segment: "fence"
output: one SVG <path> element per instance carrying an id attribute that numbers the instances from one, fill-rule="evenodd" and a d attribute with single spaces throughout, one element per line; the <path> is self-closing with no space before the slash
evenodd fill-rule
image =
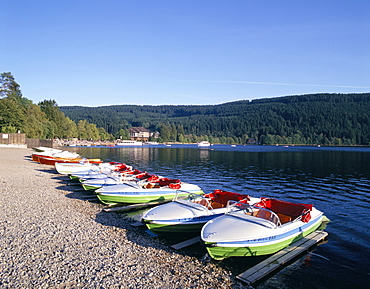
<path id="1" fill-rule="evenodd" d="M 7 145 L 22 145 L 26 144 L 26 140 L 25 135 L 24 133 L 0 133 L 0 144 Z"/>
<path id="2" fill-rule="evenodd" d="M 9 134 L 4 133 L 0 133 L 0 145 L 5 146 L 3 145 L 10 146 L 27 146 L 27 148 L 31 148 L 40 146 L 47 147 L 53 147 L 53 141 L 51 140 L 46 140 L 34 139 L 26 138 L 24 133 L 7 133 Z"/>
<path id="3" fill-rule="evenodd" d="M 52 148 L 53 146 L 53 141 L 51 140 L 44 140 L 36 139 L 26 138 L 26 143 L 28 148 L 32 148 L 41 146 L 44 147 L 48 147 Z"/>

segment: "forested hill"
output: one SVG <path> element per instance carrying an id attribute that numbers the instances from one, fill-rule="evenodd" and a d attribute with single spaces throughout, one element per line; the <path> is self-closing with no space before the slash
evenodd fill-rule
<path id="1" fill-rule="evenodd" d="M 60 106 L 61 111 L 67 116 L 76 122 L 84 119 L 106 129 L 110 133 L 116 135 L 122 130 L 132 127 L 141 126 L 160 133 L 161 140 L 168 141 L 192 142 L 201 139 L 207 139 L 215 143 L 238 143 L 255 142 L 263 144 L 321 144 L 344 145 L 370 145 L 370 92 L 361 94 L 317 94 L 260 99 L 251 101 L 239 101 L 216 105 L 166 105 L 156 106 L 122 105 L 95 107 L 67 106 Z"/>

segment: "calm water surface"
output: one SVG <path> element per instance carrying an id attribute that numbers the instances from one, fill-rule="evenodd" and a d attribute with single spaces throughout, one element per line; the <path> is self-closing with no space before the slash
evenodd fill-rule
<path id="1" fill-rule="evenodd" d="M 311 254 L 306 254 L 268 279 L 257 284 L 253 288 L 370 288 L 370 148 L 364 147 L 351 148 L 343 147 L 323 147 L 243 146 L 215 145 L 208 148 L 198 148 L 194 145 L 174 145 L 170 147 L 160 145 L 156 146 L 115 148 L 72 148 L 86 157 L 99 157 L 106 161 L 117 161 L 124 162 L 138 169 L 196 184 L 206 192 L 221 189 L 247 193 L 257 197 L 273 197 L 296 202 L 312 203 L 331 220 L 325 229 L 329 234 L 327 242 L 318 246 Z M 211 261 L 231 271 L 236 275 L 248 269 L 255 260 L 244 258 L 230 258 L 220 262 Z M 191 255 L 203 260 L 206 252 L 199 244 L 186 250 Z M 154 237 L 143 229 L 143 234 L 147 234 L 149 239 Z M 134 212 L 131 217 L 136 217 Z"/>

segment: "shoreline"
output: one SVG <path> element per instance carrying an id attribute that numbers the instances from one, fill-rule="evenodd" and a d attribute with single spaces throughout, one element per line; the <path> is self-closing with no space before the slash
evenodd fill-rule
<path id="1" fill-rule="evenodd" d="M 220 267 L 215 263 L 205 263 L 180 251 L 176 251 L 155 238 L 148 238 L 137 228 L 132 227 L 129 220 L 122 217 L 117 213 L 104 213 L 102 204 L 84 200 L 81 193 L 75 192 L 73 186 L 68 186 L 64 176 L 57 174 L 53 167 L 36 163 L 31 160 L 32 149 L 0 147 L 0 207 L 3 215 L 0 221 L 0 287 L 5 288 L 123 288 L 240 288 L 244 287 L 230 272 Z"/>

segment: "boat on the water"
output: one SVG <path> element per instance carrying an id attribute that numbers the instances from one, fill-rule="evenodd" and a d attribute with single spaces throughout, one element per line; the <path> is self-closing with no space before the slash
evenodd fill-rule
<path id="1" fill-rule="evenodd" d="M 140 182 L 124 182 L 124 183 L 111 186 L 106 186 L 96 190 L 97 196 L 102 203 L 112 205 L 121 203 L 130 204 L 171 201 L 177 193 L 181 196 L 186 196 L 190 193 L 203 194 L 202 190 L 199 186 L 192 184 L 184 183 L 177 179 L 159 178 L 157 180 Z"/>
<path id="2" fill-rule="evenodd" d="M 130 140 L 120 140 L 120 141 L 115 143 L 116 146 L 141 146 L 144 144 L 140 141 Z"/>
<path id="3" fill-rule="evenodd" d="M 253 198 L 246 194 L 241 194 L 218 189 L 210 193 L 202 195 L 191 194 L 187 197 L 181 198 L 177 195 L 172 202 L 155 207 L 147 211 L 142 218 L 142 222 L 145 223 L 148 228 L 155 233 L 172 232 L 180 233 L 195 232 L 199 232 L 205 223 L 226 213 L 228 201 L 240 201 L 252 204 L 259 202 L 261 198 Z"/>
<path id="4" fill-rule="evenodd" d="M 197 146 L 200 147 L 209 147 L 211 145 L 210 142 L 206 141 L 201 141 L 197 143 Z"/>
<path id="5" fill-rule="evenodd" d="M 322 222 L 324 217 L 323 212 L 319 211 L 312 205 L 295 203 L 269 198 L 261 198 L 260 202 L 254 205 L 239 202 L 229 205 L 227 213 L 206 223 L 201 230 L 201 238 L 204 243 L 209 254 L 214 260 L 221 260 L 225 258 L 236 256 L 255 256 L 268 255 L 277 252 L 318 229 Z"/>
<path id="6" fill-rule="evenodd" d="M 147 141 L 142 144 L 146 145 L 159 145 L 159 143 L 154 141 Z"/>

